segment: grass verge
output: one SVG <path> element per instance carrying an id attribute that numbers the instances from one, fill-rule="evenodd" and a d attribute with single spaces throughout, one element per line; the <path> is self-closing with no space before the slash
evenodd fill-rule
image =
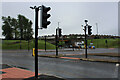
<path id="1" fill-rule="evenodd" d="M 21 47 L 21 49 L 28 49 L 28 41 L 24 40 L 21 40 L 21 43 L 20 40 L 2 40 L 2 49 L 4 49 L 11 50 L 9 49 L 13 50 L 20 49 L 20 45 Z M 38 49 L 44 49 L 45 47 L 45 41 L 41 40 L 38 40 Z M 36 41 L 32 40 L 30 41 L 29 42 L 29 49 L 31 49 L 35 48 L 35 42 Z M 55 45 L 54 45 L 50 43 L 46 42 L 46 48 L 49 49 L 55 49 Z"/>

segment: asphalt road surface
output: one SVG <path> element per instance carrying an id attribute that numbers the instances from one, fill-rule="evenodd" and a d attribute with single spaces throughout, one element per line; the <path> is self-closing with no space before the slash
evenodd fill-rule
<path id="1" fill-rule="evenodd" d="M 119 66 L 116 66 L 116 64 L 112 63 L 93 62 L 85 61 L 75 60 L 63 59 L 55 58 L 39 57 L 39 64 L 38 62 L 39 66 L 39 73 L 46 74 L 54 75 L 64 78 L 118 78 L 118 72 Z M 31 50 L 30 52 L 24 51 L 3 51 L 2 56 L 2 63 L 4 64 L 8 64 L 10 65 L 19 67 L 33 71 L 34 71 L 34 57 L 31 56 L 32 52 Z"/>
<path id="2" fill-rule="evenodd" d="M 118 48 L 97 48 L 95 49 L 89 49 L 87 50 L 89 54 L 90 53 L 118 53 Z M 76 49 L 78 48 L 74 49 L 74 52 L 72 48 L 63 49 L 65 48 L 62 49 L 59 49 L 58 52 L 60 54 L 85 54 L 85 49 Z M 47 52 L 47 53 L 43 51 L 45 51 L 45 50 L 39 50 L 39 53 L 37 54 L 55 54 L 55 50 L 47 50 L 47 51 L 51 51 L 49 53 Z M 41 51 L 42 51 L 42 52 L 41 53 Z"/>

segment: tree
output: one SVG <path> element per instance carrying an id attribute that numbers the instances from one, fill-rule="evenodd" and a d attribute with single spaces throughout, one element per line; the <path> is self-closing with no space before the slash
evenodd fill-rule
<path id="1" fill-rule="evenodd" d="M 33 25 L 32 21 L 29 21 L 27 28 L 26 34 L 27 32 L 26 39 L 27 40 L 29 40 L 33 38 L 32 36 L 33 34 L 32 23 Z"/>
<path id="2" fill-rule="evenodd" d="M 5 36 L 5 39 L 25 39 L 26 40 L 34 38 L 32 37 L 33 33 L 32 24 L 33 24 L 31 20 L 28 19 L 24 16 L 19 14 L 18 17 L 18 19 L 12 18 L 10 16 L 6 17 L 2 17 L 3 23 L 2 28 L 3 32 L 2 35 Z"/>
<path id="3" fill-rule="evenodd" d="M 21 35 L 21 39 L 25 39 L 26 40 L 34 38 L 32 37 L 33 33 L 32 25 L 32 21 L 31 21 L 22 15 L 18 15 L 18 20 L 19 28 Z"/>
<path id="4" fill-rule="evenodd" d="M 19 14 L 18 17 L 18 25 L 20 34 L 20 38 L 23 39 L 23 23 L 22 25 L 23 20 L 23 16 Z"/>
<path id="5" fill-rule="evenodd" d="M 2 29 L 3 30 L 2 35 L 4 35 L 6 39 L 13 39 L 13 36 L 12 31 L 13 31 L 11 23 L 11 17 L 9 16 L 7 17 L 2 17 L 3 22 Z"/>
<path id="6" fill-rule="evenodd" d="M 13 33 L 12 31 L 14 39 L 19 39 L 19 34 L 18 27 L 18 23 L 17 19 L 13 18 L 12 17 L 12 22 L 11 23 L 13 31 Z"/>

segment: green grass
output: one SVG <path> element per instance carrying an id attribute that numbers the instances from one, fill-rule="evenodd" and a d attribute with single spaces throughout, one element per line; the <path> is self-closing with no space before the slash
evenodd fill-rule
<path id="1" fill-rule="evenodd" d="M 89 45 L 91 41 L 92 40 L 93 44 L 96 48 L 118 48 L 120 45 L 119 46 L 120 42 L 118 40 L 120 39 L 91 39 L 90 41 L 89 39 L 88 41 L 88 45 Z M 105 41 L 107 40 L 107 45 Z"/>
<path id="2" fill-rule="evenodd" d="M 91 41 L 92 40 L 93 44 L 96 48 L 116 48 L 120 47 L 120 39 L 91 39 L 90 41 L 89 39 L 88 41 L 88 45 L 89 45 Z M 2 40 L 2 49 L 20 49 L 20 40 Z M 45 47 L 45 41 L 43 40 L 39 40 L 38 43 L 38 49 L 44 49 Z M 21 43 L 22 41 L 21 45 L 22 49 L 28 49 L 28 41 L 22 40 Z M 49 49 L 55 49 L 55 45 L 51 44 L 47 42 L 46 44 L 46 48 Z M 29 44 L 30 49 L 31 49 L 35 48 L 35 44 L 34 40 L 31 40 Z M 105 40 L 107 40 L 107 44 L 106 45 Z M 1 47 L 1 43 L 0 45 Z"/>
<path id="3" fill-rule="evenodd" d="M 2 49 L 20 49 L 20 45 L 21 43 L 21 48 L 24 49 L 28 49 L 28 41 L 22 40 L 20 44 L 20 40 L 2 40 Z M 39 40 L 38 43 L 38 49 L 44 49 L 45 47 L 45 41 L 41 40 Z M 55 49 L 55 46 L 54 45 L 47 42 L 46 43 L 46 48 L 49 49 Z M 35 44 L 34 40 L 33 40 L 29 42 L 29 48 L 31 49 L 35 48 Z"/>

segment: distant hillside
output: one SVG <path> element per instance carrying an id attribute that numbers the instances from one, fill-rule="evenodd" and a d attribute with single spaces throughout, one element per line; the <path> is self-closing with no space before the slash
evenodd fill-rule
<path id="1" fill-rule="evenodd" d="M 90 39 L 92 40 L 88 40 L 88 44 L 89 46 L 90 42 L 93 42 L 93 45 L 97 48 L 118 48 L 120 45 L 119 46 L 120 42 L 120 41 L 117 41 L 120 39 Z"/>

